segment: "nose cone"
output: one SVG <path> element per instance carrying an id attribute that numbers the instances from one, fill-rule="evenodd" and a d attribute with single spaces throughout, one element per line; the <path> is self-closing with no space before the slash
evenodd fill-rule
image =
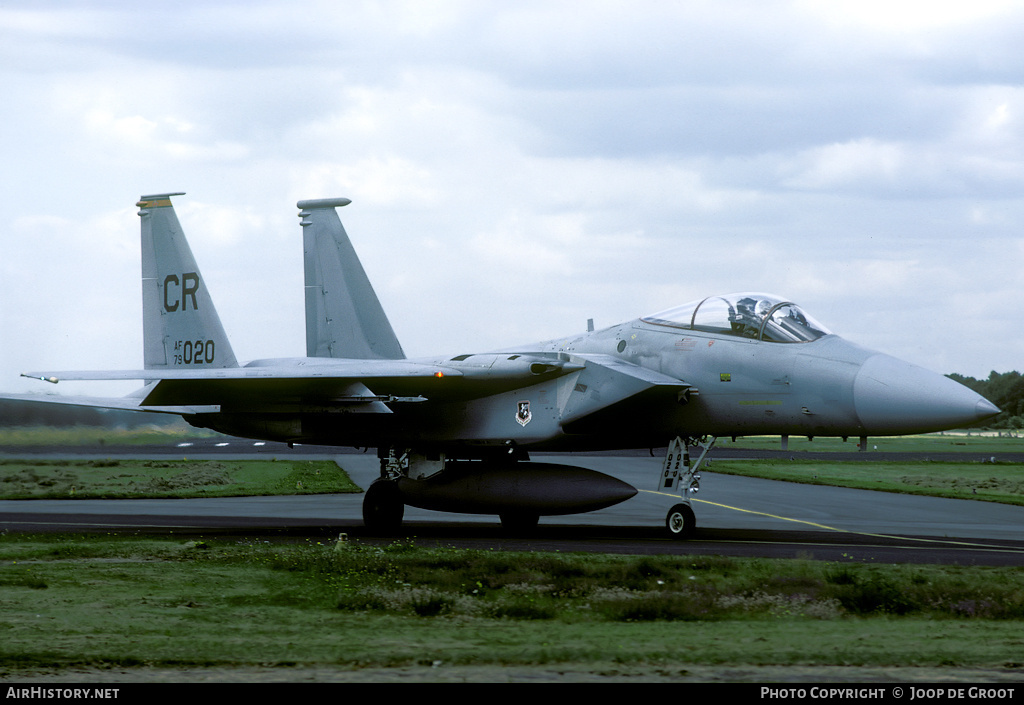
<path id="1" fill-rule="evenodd" d="M 990 402 L 968 388 L 946 377 L 887 355 L 877 354 L 865 360 L 854 381 L 854 400 L 856 412 L 868 435 L 892 435 L 929 432 L 968 426 L 998 414 L 1000 410 Z"/>

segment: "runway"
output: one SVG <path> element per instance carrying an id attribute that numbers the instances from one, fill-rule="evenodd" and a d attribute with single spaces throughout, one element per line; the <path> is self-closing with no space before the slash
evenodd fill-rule
<path id="1" fill-rule="evenodd" d="M 679 499 L 655 492 L 662 459 L 650 455 L 538 456 L 533 460 L 577 464 L 621 478 L 641 490 L 636 497 L 613 507 L 585 514 L 542 518 L 539 528 L 525 536 L 510 536 L 501 529 L 496 517 L 441 513 L 407 507 L 403 529 L 391 536 L 368 535 L 361 522 L 362 494 L 152 500 L 0 500 L 0 530 L 30 532 L 73 531 L 116 531 L 183 536 L 261 536 L 336 540 L 340 533 L 361 542 L 412 539 L 419 543 L 498 550 L 580 551 L 641 554 L 687 554 L 805 558 L 824 560 L 890 563 L 953 563 L 965 565 L 1024 565 L 1024 507 L 789 483 L 703 472 L 700 491 L 693 500 L 699 530 L 692 541 L 674 541 L 661 536 L 665 513 Z M 363 489 L 378 476 L 377 461 L 373 453 L 324 455 L 327 449 L 239 446 L 144 449 L 103 449 L 106 455 L 186 455 L 190 457 L 333 457 Z"/>

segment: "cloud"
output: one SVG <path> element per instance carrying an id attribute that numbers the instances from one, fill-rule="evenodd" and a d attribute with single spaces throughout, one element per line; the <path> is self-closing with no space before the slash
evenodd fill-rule
<path id="1" fill-rule="evenodd" d="M 18 390 L 20 367 L 132 367 L 141 355 L 136 200 L 141 194 L 183 190 L 177 209 L 240 359 L 299 354 L 304 350 L 301 245 L 296 200 L 343 195 L 354 199 L 340 214 L 409 354 L 488 349 L 580 331 L 589 317 L 604 326 L 718 292 L 764 289 L 792 298 L 833 330 L 942 371 L 980 375 L 1019 367 L 1024 353 L 1012 306 L 1024 267 L 1018 225 L 1024 216 L 1023 53 L 1015 29 L 1024 15 L 1014 3 L 662 3 L 484 2 L 182 3 L 139 10 L 119 3 L 7 3 L 0 11 L 0 82 L 6 97 L 0 138 L 10 179 L 0 195 L 3 246 L 0 388 Z"/>

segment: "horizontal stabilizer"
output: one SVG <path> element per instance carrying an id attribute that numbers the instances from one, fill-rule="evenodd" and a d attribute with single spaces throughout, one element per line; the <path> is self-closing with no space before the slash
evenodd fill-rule
<path id="1" fill-rule="evenodd" d="M 142 406 L 142 396 L 107 397 L 46 395 L 32 394 L 6 394 L 0 394 L 0 399 L 18 401 L 42 403 L 127 411 L 165 413 L 179 415 L 192 414 L 211 413 L 219 411 L 219 407 L 206 405 Z"/>

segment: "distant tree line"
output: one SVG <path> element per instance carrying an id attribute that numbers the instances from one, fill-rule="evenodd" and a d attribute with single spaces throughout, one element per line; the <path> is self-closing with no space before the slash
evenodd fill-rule
<path id="1" fill-rule="evenodd" d="M 1024 428 L 1024 377 L 1017 371 L 1002 373 L 992 371 L 987 379 L 981 380 L 956 374 L 946 375 L 950 378 L 970 388 L 985 397 L 1001 409 L 1001 414 L 984 424 L 987 428 L 1000 429 L 1017 429 Z"/>

